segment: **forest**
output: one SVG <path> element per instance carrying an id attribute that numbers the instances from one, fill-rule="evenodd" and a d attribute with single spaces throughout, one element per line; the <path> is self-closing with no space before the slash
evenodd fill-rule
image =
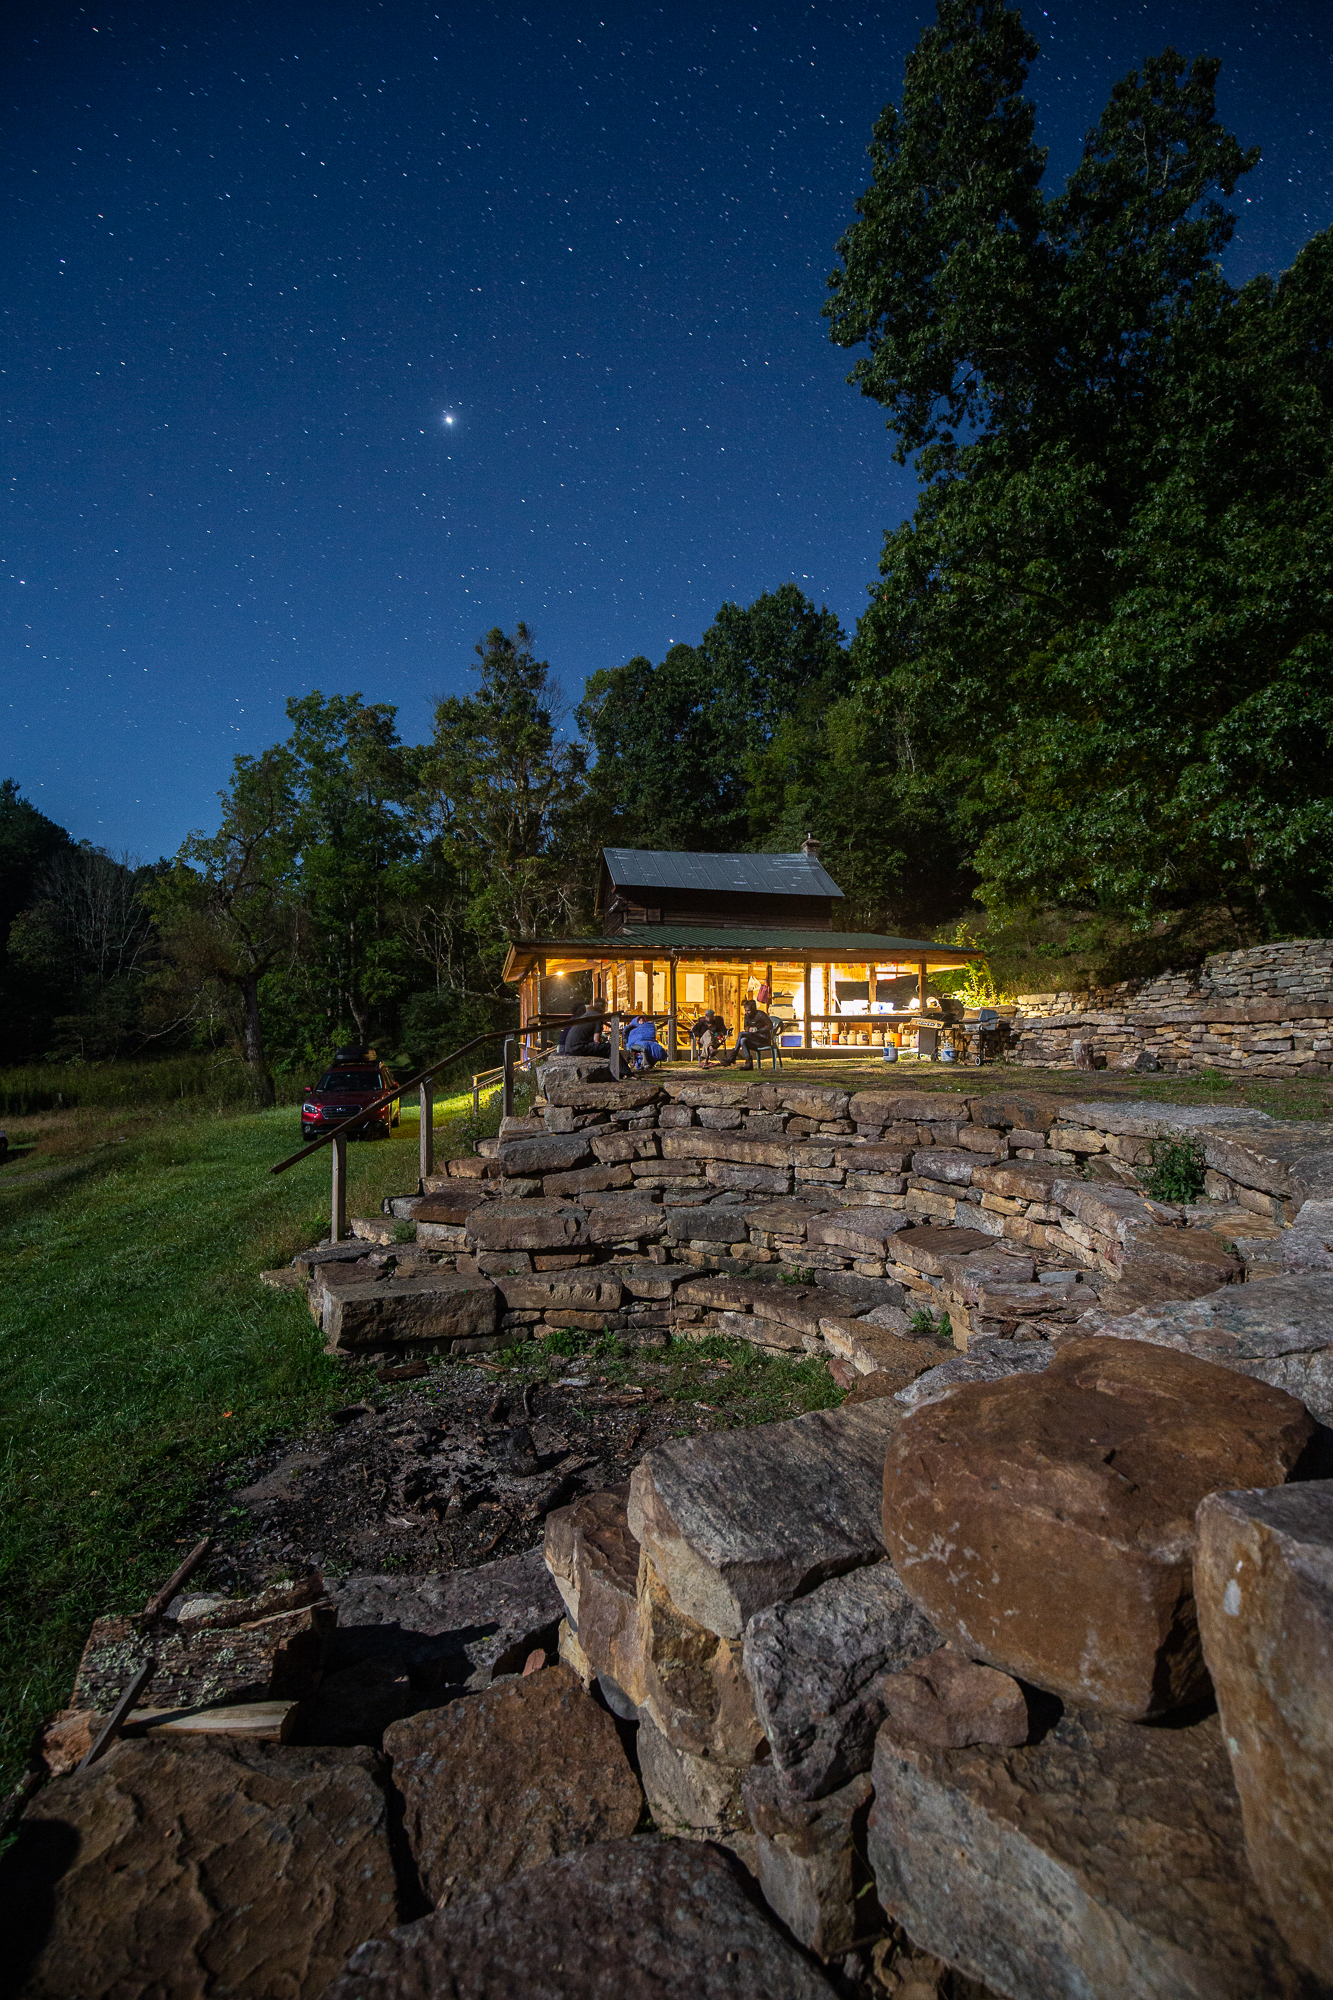
<path id="1" fill-rule="evenodd" d="M 1216 120 L 1217 61 L 1165 52 L 1119 80 L 1065 185 L 1049 189 L 1027 79 L 1037 51 L 1017 11 L 992 0 L 941 0 L 869 142 L 870 175 L 827 281 L 827 334 L 850 355 L 849 388 L 882 406 L 891 450 L 919 479 L 914 513 L 885 534 L 879 570 L 854 633 L 783 580 L 747 606 L 725 602 L 696 643 L 592 673 L 571 711 L 527 626 L 491 631 L 477 644 L 472 693 L 439 700 L 429 742 L 403 743 L 394 705 L 355 693 L 293 697 L 284 740 L 234 763 L 214 832 L 193 832 L 176 855 L 146 865 L 73 840 L 6 781 L 0 785 L 0 1006 L 5 1061 L 95 1062 L 205 1049 L 246 1063 L 260 1102 L 346 1037 L 375 1040 L 389 1060 L 416 1064 L 512 1016 L 499 974 L 511 934 L 588 930 L 599 845 L 790 851 L 811 831 L 846 898 L 846 927 L 978 943 L 1000 984 L 1029 990 L 1150 972 L 1224 946 L 1329 931 L 1333 912 L 1333 582 L 1333 230 L 1312 237 L 1287 271 L 1234 287 L 1222 275 L 1234 190 L 1257 162 Z"/>

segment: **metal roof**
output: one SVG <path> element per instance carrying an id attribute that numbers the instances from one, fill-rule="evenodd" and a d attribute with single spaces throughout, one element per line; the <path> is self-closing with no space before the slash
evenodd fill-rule
<path id="1" fill-rule="evenodd" d="M 690 889 L 710 892 L 810 896 L 841 898 L 843 893 L 817 859 L 804 853 L 766 854 L 701 853 L 603 848 L 602 854 L 612 882 L 617 887 L 637 887 Z"/>
<path id="2" fill-rule="evenodd" d="M 926 963 L 934 967 L 961 966 L 981 955 L 975 951 L 961 951 L 924 940 L 865 933 L 843 933 L 812 928 L 779 928 L 668 925 L 636 925 L 612 936 L 520 939 L 510 944 L 503 977 L 510 981 L 520 979 L 537 959 L 552 957 L 576 959 L 663 959 L 674 954 L 682 957 L 780 959 L 785 953 L 817 961 Z"/>

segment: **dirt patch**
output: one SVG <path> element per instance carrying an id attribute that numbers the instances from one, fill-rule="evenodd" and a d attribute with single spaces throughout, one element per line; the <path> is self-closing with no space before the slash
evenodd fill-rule
<path id="1" fill-rule="evenodd" d="M 236 1594 L 255 1589 L 278 1574 L 313 1564 L 329 1574 L 464 1570 L 539 1545 L 550 1509 L 625 1479 L 640 1457 L 694 1417 L 653 1387 L 666 1366 L 646 1360 L 634 1367 L 634 1385 L 599 1381 L 595 1364 L 574 1360 L 564 1380 L 520 1383 L 474 1364 L 438 1366 L 425 1381 L 395 1386 L 338 1412 L 337 1427 L 288 1438 L 216 1480 L 200 1512 L 199 1530 L 214 1532 L 219 1547 L 197 1583 Z"/>

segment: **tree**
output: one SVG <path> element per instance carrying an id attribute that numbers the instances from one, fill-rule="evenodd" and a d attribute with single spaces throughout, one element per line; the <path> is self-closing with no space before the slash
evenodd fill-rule
<path id="1" fill-rule="evenodd" d="M 1184 63 L 1171 49 L 1120 81 L 1064 190 L 1045 196 L 1024 83 L 1035 49 L 1009 7 L 944 0 L 909 62 L 901 110 L 889 106 L 874 130 L 872 182 L 841 245 L 827 309 L 835 342 L 867 348 L 850 378 L 885 407 L 900 455 L 916 450 L 923 490 L 913 519 L 886 537 L 879 585 L 852 649 L 870 703 L 908 725 L 922 765 L 957 802 L 955 829 L 974 853 L 985 898 L 998 906 L 1047 898 L 1147 916 L 1223 897 L 1241 934 L 1323 919 L 1328 908 L 1326 764 L 1332 718 L 1328 651 L 1330 254 L 1317 238 L 1282 279 L 1232 290 L 1217 267 L 1234 222 L 1218 201 L 1254 163 L 1214 117 L 1215 61 Z"/>
<path id="2" fill-rule="evenodd" d="M 461 968 L 460 943 L 465 932 L 469 940 L 462 953 L 488 965 L 493 980 L 508 936 L 569 927 L 581 913 L 586 877 L 577 816 L 584 790 L 587 757 L 581 745 L 563 738 L 549 664 L 536 658 L 531 631 L 519 622 L 512 637 L 496 626 L 475 649 L 480 687 L 475 696 L 443 698 L 436 706 L 433 739 L 420 758 L 414 804 L 432 887 L 431 897 L 452 980 Z"/>
<path id="3" fill-rule="evenodd" d="M 218 996 L 254 1081 L 258 1102 L 275 1101 L 261 1006 L 261 984 L 276 965 L 294 965 L 301 947 L 303 924 L 298 892 L 299 825 L 295 759 L 287 749 L 272 748 L 257 758 L 236 757 L 230 790 L 220 793 L 223 820 L 215 836 L 193 832 L 182 846 L 174 867 L 145 893 L 175 977 L 158 982 L 166 1013 L 197 1017 Z"/>
<path id="4" fill-rule="evenodd" d="M 38 871 L 31 900 L 10 927 L 9 954 L 14 967 L 44 990 L 53 1009 L 51 1040 L 53 1054 L 97 1059 L 116 1055 L 139 1030 L 143 981 L 158 945 L 144 895 L 158 871 L 82 841 L 59 850 Z"/>
<path id="5" fill-rule="evenodd" d="M 581 729 L 597 750 L 591 781 L 593 816 L 609 843 L 680 850 L 724 851 L 749 845 L 766 830 L 754 822 L 753 782 L 774 742 L 782 732 L 817 730 L 821 710 L 838 694 L 844 659 L 837 617 L 826 608 L 817 609 L 790 581 L 746 607 L 725 602 L 696 647 L 674 645 L 656 668 L 643 656 L 591 676 L 577 714 Z"/>

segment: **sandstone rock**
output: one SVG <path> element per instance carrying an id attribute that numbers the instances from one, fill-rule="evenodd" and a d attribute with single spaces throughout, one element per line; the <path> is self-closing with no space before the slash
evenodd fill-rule
<path id="1" fill-rule="evenodd" d="M 674 1209 L 667 1219 L 667 1233 L 673 1240 L 682 1242 L 697 1241 L 728 1244 L 746 1240 L 751 1215 L 756 1212 L 747 1206 L 729 1204 L 724 1206 L 712 1205 Z"/>
<path id="2" fill-rule="evenodd" d="M 1224 1738 L 1240 1803 L 1250 1867 L 1293 1956 L 1333 1987 L 1333 1830 L 1327 1806 L 1333 1794 L 1333 1480 L 1263 1491 L 1214 1493 L 1199 1508 L 1194 1584 L 1205 1658 L 1216 1690 Z"/>
<path id="3" fill-rule="evenodd" d="M 580 1645 L 593 1673 L 604 1683 L 609 1681 L 635 1710 L 644 1699 L 643 1656 L 638 1627 L 639 1546 L 627 1525 L 628 1482 L 576 1502 L 547 1516 L 544 1549 L 545 1561 L 564 1599 Z"/>
<path id="4" fill-rule="evenodd" d="M 606 1135 L 594 1134 L 589 1137 L 594 1157 L 602 1164 L 620 1164 L 658 1158 L 658 1146 L 657 1135 L 651 1131 L 612 1132 Z"/>
<path id="5" fill-rule="evenodd" d="M 752 1838 L 741 1792 L 745 1768 L 677 1748 L 646 1714 L 640 1716 L 636 1744 L 643 1790 L 657 1830 L 665 1835 L 690 1840 L 712 1840 L 745 1854 Z"/>
<path id="6" fill-rule="evenodd" d="M 446 1340 L 474 1339 L 495 1333 L 498 1295 L 485 1278 L 441 1271 L 324 1291 L 320 1323 L 330 1351 L 344 1352 Z"/>
<path id="7" fill-rule="evenodd" d="M 941 1349 L 933 1342 L 914 1339 L 909 1334 L 870 1324 L 866 1319 L 846 1320 L 825 1316 L 818 1321 L 825 1344 L 831 1353 L 851 1362 L 859 1376 L 877 1375 L 892 1376 L 894 1389 L 903 1388 L 938 1364 Z M 893 1311 L 899 1319 L 906 1320 L 906 1316 L 892 1307 L 881 1311 Z"/>
<path id="8" fill-rule="evenodd" d="M 1059 1350 L 1044 1342 L 1017 1343 L 1013 1340 L 971 1339 L 965 1352 L 953 1355 L 918 1376 L 897 1393 L 897 1399 L 908 1411 L 942 1400 L 966 1383 L 996 1381 L 1012 1375 L 1043 1373 Z"/>
<path id="9" fill-rule="evenodd" d="M 610 1714 L 582 1689 L 571 1670 L 557 1665 L 395 1723 L 385 1735 L 385 1753 L 392 1761 L 393 1782 L 404 1799 L 404 1828 L 423 1887 L 437 1907 L 457 1901 L 573 1849 L 629 1835 L 637 1824 L 643 1800 Z"/>
<path id="10" fill-rule="evenodd" d="M 1231 1285 L 1191 1300 L 1148 1305 L 1121 1317 L 1114 1312 L 1120 1289 L 1106 1293 L 1097 1333 L 1169 1347 L 1254 1377 L 1298 1397 L 1322 1423 L 1333 1425 L 1333 1273 L 1312 1273 L 1271 1278 L 1241 1286 Z"/>
<path id="11" fill-rule="evenodd" d="M 468 1228 L 470 1239 L 479 1250 L 555 1250 L 570 1249 L 587 1242 L 588 1211 L 568 1204 L 553 1202 L 544 1197 L 517 1202 L 495 1201 L 471 1212 Z"/>
<path id="12" fill-rule="evenodd" d="M 661 1155 L 664 1160 L 722 1162 L 787 1170 L 790 1162 L 790 1147 L 779 1140 L 751 1139 L 725 1131 L 690 1129 L 663 1132 L 660 1136 Z"/>
<path id="13" fill-rule="evenodd" d="M 638 1567 L 636 1633 L 639 1656 L 636 1702 L 675 1750 L 746 1769 L 752 1762 L 764 1738 L 749 1683 L 742 1670 L 740 1641 L 721 1638 L 686 1615 L 673 1602 L 645 1550 Z"/>
<path id="14" fill-rule="evenodd" d="M 1202 1135 L 1206 1165 L 1236 1182 L 1241 1188 L 1261 1190 L 1299 1207 L 1309 1200 L 1325 1201 L 1333 1197 L 1333 1149 L 1322 1127 L 1312 1124 L 1281 1125 L 1267 1121 L 1244 1130 L 1211 1130 Z"/>
<path id="15" fill-rule="evenodd" d="M 1013 1200 L 1047 1203 L 1052 1199 L 1052 1190 L 1059 1173 L 1057 1167 L 1034 1161 L 1011 1160 L 980 1164 L 974 1167 L 972 1184 L 990 1193 Z"/>
<path id="16" fill-rule="evenodd" d="M 908 1590 L 944 1634 L 967 1652 L 1075 1702 L 1091 1702 L 1128 1718 L 1155 1717 L 1207 1694 L 1190 1583 L 1194 1512 L 1205 1494 L 1226 1483 L 1281 1484 L 1314 1438 L 1315 1425 L 1296 1399 L 1183 1354 L 1100 1338 L 1067 1343 L 1042 1374 L 965 1385 L 910 1415 L 887 1447 L 884 1495 L 884 1542 Z"/>
<path id="17" fill-rule="evenodd" d="M 419 1677 L 442 1687 L 463 1685 L 484 1689 L 495 1675 L 518 1671 L 536 1646 L 554 1646 L 563 1603 L 538 1548 L 473 1569 L 432 1575 L 352 1576 L 333 1594 L 340 1618 L 335 1660 L 344 1665 L 366 1656 L 411 1658 Z"/>
<path id="18" fill-rule="evenodd" d="M 649 1079 L 629 1079 L 618 1082 L 586 1082 L 562 1076 L 552 1078 L 546 1094 L 548 1103 L 553 1106 L 578 1111 L 600 1110 L 609 1112 L 638 1110 L 653 1104 L 661 1094 L 657 1085 Z"/>
<path id="19" fill-rule="evenodd" d="M 1207 1230 L 1183 1230 L 1166 1227 L 1152 1227 L 1136 1231 L 1124 1245 L 1122 1268 L 1127 1276 L 1147 1276 L 1169 1286 L 1174 1297 L 1202 1297 L 1222 1285 L 1238 1283 L 1245 1273 L 1241 1259 L 1226 1248 L 1218 1236 Z"/>
<path id="20" fill-rule="evenodd" d="M 889 1677 L 907 1662 L 937 1649 L 940 1635 L 911 1601 L 889 1562 L 879 1561 L 823 1584 L 804 1597 L 757 1612 L 747 1625 L 743 1651 L 744 1670 L 754 1693 L 756 1711 L 771 1748 L 773 1765 L 791 1798 L 816 1798 L 830 1793 L 869 1768 L 876 1732 L 885 1714 L 883 1691 Z"/>
<path id="21" fill-rule="evenodd" d="M 644 1193 L 638 1193 L 598 1203 L 588 1211 L 586 1230 L 587 1241 L 595 1245 L 630 1240 L 657 1239 L 666 1232 L 666 1216 L 660 1204 Z"/>
<path id="22" fill-rule="evenodd" d="M 623 1291 L 618 1272 L 612 1268 L 579 1270 L 554 1275 L 536 1274 L 530 1277 L 499 1277 L 496 1288 L 509 1311 L 549 1311 L 563 1308 L 604 1314 L 617 1310 L 621 1304 Z"/>
<path id="23" fill-rule="evenodd" d="M 1265 1909 L 1245 1863 L 1239 1812 L 1216 1719 L 1174 1729 L 1145 1729 L 1090 1711 L 1067 1714 L 1041 1742 L 1027 1748 L 938 1750 L 896 1741 L 888 1724 L 876 1742 L 868 1849 L 882 1904 L 919 1946 L 944 1958 L 997 1993 L 1056 2000 L 1314 2000 Z"/>
<path id="24" fill-rule="evenodd" d="M 930 1179 L 955 1185 L 967 1186 L 971 1184 L 976 1160 L 971 1151 L 932 1147 L 917 1149 L 912 1155 L 911 1172 Z"/>
<path id="25" fill-rule="evenodd" d="M 1290 1227 L 1281 1233 L 1280 1258 L 1284 1270 L 1293 1274 L 1314 1271 L 1333 1271 L 1333 1201 L 1306 1201 L 1302 1205 Z"/>
<path id="26" fill-rule="evenodd" d="M 764 1898 L 798 1942 L 827 1959 L 849 1953 L 859 1938 L 878 1929 L 879 1908 L 868 1888 L 871 1880 L 866 1855 L 866 1826 L 872 1794 L 871 1778 L 864 1772 L 841 1789 L 817 1801 L 793 1800 L 770 1764 L 751 1769 L 743 1783 L 743 1799 L 757 1843 L 757 1874 Z"/>
<path id="27" fill-rule="evenodd" d="M 869 1142 L 855 1145 L 838 1145 L 834 1151 L 835 1162 L 850 1171 L 860 1174 L 900 1175 L 906 1171 L 912 1155 L 912 1148 L 890 1143 Z"/>
<path id="28" fill-rule="evenodd" d="M 225 1993 L 243 2000 L 322 1995 L 358 1942 L 389 1930 L 397 1918 L 397 1897 L 380 1760 L 367 1749 L 300 1748 L 211 1740 L 188 1745 L 146 1740 L 118 1742 L 93 1768 L 52 1782 L 30 1805 L 4 1870 L 6 1955 L 14 1990 L 34 2000 L 118 2000 L 121 1995 L 169 1995 L 175 2000 Z"/>
<path id="29" fill-rule="evenodd" d="M 680 1304 L 700 1306 L 708 1310 L 748 1312 L 756 1310 L 760 1303 L 770 1298 L 778 1288 L 772 1281 L 716 1274 L 700 1279 L 689 1279 L 679 1287 L 676 1296 Z M 815 1288 L 783 1285 L 780 1290 L 797 1306 L 815 1302 Z"/>
<path id="30" fill-rule="evenodd" d="M 633 1184 L 633 1176 L 627 1164 L 590 1167 L 545 1175 L 542 1180 L 543 1197 L 577 1201 L 580 1197 L 597 1192 L 629 1189 Z"/>
<path id="31" fill-rule="evenodd" d="M 1020 1684 L 1010 1676 L 975 1662 L 949 1645 L 914 1660 L 883 1683 L 883 1699 L 887 1733 L 895 1739 L 947 1750 L 980 1744 L 1011 1748 L 1026 1743 L 1030 1731 L 1027 1703 Z"/>
<path id="32" fill-rule="evenodd" d="M 883 1554 L 877 1503 L 885 1443 L 902 1413 L 887 1399 L 863 1408 L 825 1411 L 744 1431 L 707 1434 L 671 1442 L 648 1453 L 631 1475 L 628 1521 L 681 1610 L 722 1637 L 739 1639 L 752 1612 L 810 1590 L 829 1576 L 877 1559 Z"/>
<path id="33" fill-rule="evenodd" d="M 791 1172 L 786 1166 L 774 1167 L 742 1165 L 711 1158 L 706 1164 L 706 1178 L 713 1186 L 745 1192 L 777 1194 L 788 1192 L 791 1184 Z"/>
<path id="34" fill-rule="evenodd" d="M 552 2000 L 830 2000 L 832 1987 L 754 1906 L 729 1858 L 704 1846 L 643 1838 L 606 1842 L 527 1871 L 502 1887 L 445 1909 L 357 1950 L 345 1974 L 328 1993 L 327 2000 L 407 2000 L 407 1996 Z"/>
<path id="35" fill-rule="evenodd" d="M 829 1300 L 833 1310 L 842 1313 L 851 1312 L 868 1315 L 877 1309 L 901 1307 L 904 1296 L 903 1287 L 896 1281 L 866 1277 L 851 1271 L 822 1269 L 816 1272 L 816 1284 L 819 1289 L 838 1294 L 845 1304 Z"/>
<path id="36" fill-rule="evenodd" d="M 927 1275 L 941 1275 L 947 1266 L 945 1260 L 981 1250 L 995 1250 L 991 1236 L 979 1230 L 924 1224 L 910 1229 L 895 1238 L 892 1248 L 894 1261 Z"/>
<path id="37" fill-rule="evenodd" d="M 854 1255 L 883 1259 L 889 1252 L 889 1246 L 898 1235 L 909 1227 L 909 1218 L 899 1211 L 878 1207 L 845 1207 L 810 1223 L 806 1232 L 809 1242 L 833 1249 L 843 1249 Z M 898 1255 L 895 1243 L 892 1254 Z"/>

